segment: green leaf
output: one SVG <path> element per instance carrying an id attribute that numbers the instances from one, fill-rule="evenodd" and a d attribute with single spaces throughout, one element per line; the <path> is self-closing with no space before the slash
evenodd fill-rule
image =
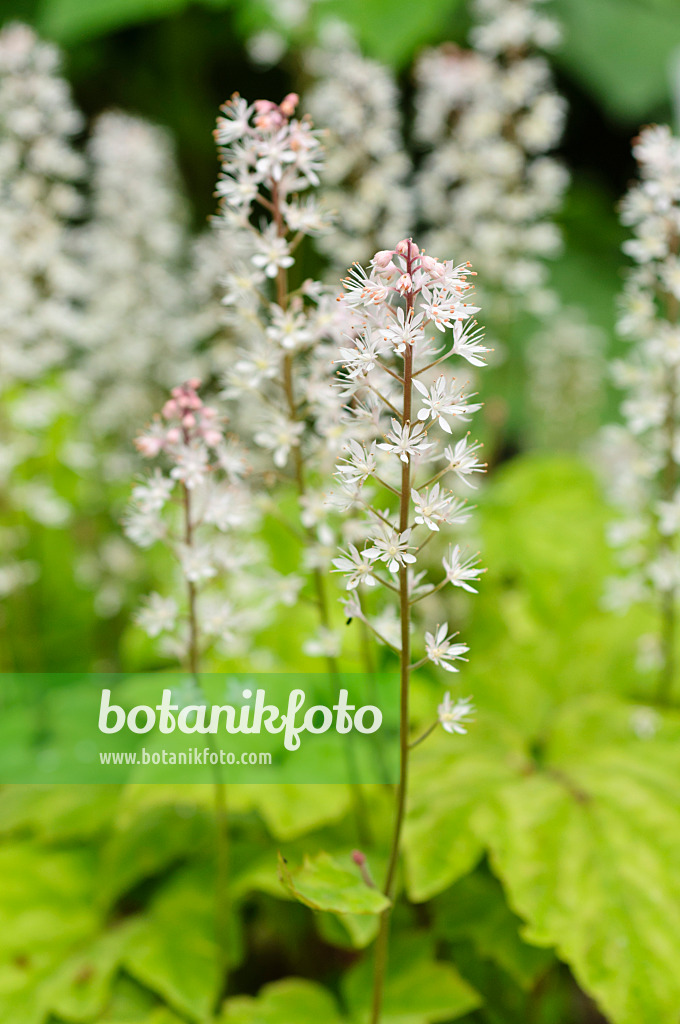
<path id="1" fill-rule="evenodd" d="M 321 986 L 310 981 L 296 978 L 288 978 L 264 986 L 257 997 L 239 996 L 229 999 L 225 1005 L 224 1017 L 220 1018 L 221 1024 L 323 1024 L 340 1024 L 342 1018 L 330 993 Z"/>
<path id="2" fill-rule="evenodd" d="M 329 0 L 323 5 L 322 14 L 324 18 L 331 16 L 342 20 L 353 28 L 368 54 L 387 63 L 404 66 L 422 45 L 449 38 L 456 27 L 457 13 L 461 5 L 460 0 L 424 0 L 409 7 L 408 17 L 395 17 L 394 4 L 387 0 L 372 0 L 371 5 L 359 0 Z"/>
<path id="3" fill-rule="evenodd" d="M 494 796 L 497 788 L 515 779 L 517 758 L 521 756 L 521 748 L 512 734 L 485 717 L 477 723 L 473 732 L 467 736 L 454 738 L 440 730 L 415 750 L 412 760 L 410 794 L 403 840 L 407 889 L 411 900 L 422 902 L 441 892 L 473 868 L 483 854 L 483 845 L 472 824 L 479 805 Z"/>
<path id="4" fill-rule="evenodd" d="M 677 715 L 658 719 L 658 734 L 647 740 L 636 735 L 637 708 L 601 698 L 572 704 L 558 720 L 542 754 L 543 770 L 499 791 L 494 809 L 485 816 L 483 828 L 491 847 L 493 866 L 503 881 L 514 909 L 527 923 L 525 938 L 536 945 L 553 946 L 614 1024 L 638 1024 L 642 1020 L 654 1020 L 656 1024 L 676 1024 L 680 1010 L 680 934 L 676 923 L 680 918 L 680 728 Z"/>
<path id="5" fill-rule="evenodd" d="M 174 1009 L 194 1020 L 201 1020 L 208 1014 L 216 996 L 219 979 L 219 951 L 215 936 L 215 914 L 214 881 L 211 871 L 186 870 L 174 876 L 154 900 L 147 916 L 139 920 L 126 945 L 124 963 L 131 975 L 157 993 Z M 232 963 L 238 962 L 241 952 L 239 938 L 232 925 L 230 959 Z"/>
<path id="6" fill-rule="evenodd" d="M 508 907 L 503 891 L 497 880 L 485 871 L 477 871 L 457 883 L 433 902 L 434 930 L 437 936 L 454 943 L 464 939 L 471 941 L 480 957 L 493 960 L 523 989 L 529 989 L 554 958 L 544 949 L 528 945 L 520 936 L 521 921 Z"/>
<path id="7" fill-rule="evenodd" d="M 130 25 L 180 12 L 188 6 L 187 0 L 88 0 L 87 4 L 76 0 L 43 0 L 37 15 L 37 26 L 39 31 L 63 44 L 69 44 L 102 35 Z"/>
<path id="8" fill-rule="evenodd" d="M 327 853 L 320 853 L 312 857 L 306 856 L 301 868 L 291 870 L 283 856 L 279 852 L 279 876 L 282 884 L 298 901 L 315 910 L 328 911 L 338 914 L 379 914 L 390 905 L 390 901 L 378 889 L 369 887 L 358 872 L 345 869 Z"/>
<path id="9" fill-rule="evenodd" d="M 318 784 L 308 785 L 280 784 L 250 786 L 252 798 L 270 831 L 277 839 L 288 841 L 327 824 L 341 820 L 348 812 L 350 805 L 350 791 L 348 786 Z"/>
<path id="10" fill-rule="evenodd" d="M 587 89 L 594 95 L 609 114 L 633 125 L 653 115 L 659 106 L 668 102 L 670 87 L 669 77 L 671 56 L 680 43 L 680 13 L 676 5 L 664 7 L 634 0 L 555 0 L 554 11 L 563 27 L 564 41 L 557 54 L 558 61 Z"/>
<path id="11" fill-rule="evenodd" d="M 383 1005 L 382 1024 L 433 1024 L 440 1021 L 449 1021 L 468 1013 L 481 1005 L 481 998 L 450 964 L 433 959 L 432 935 L 420 932 L 396 932 L 391 943 Z M 345 983 L 347 998 L 354 1015 L 361 1024 L 369 1019 L 372 993 L 372 957 L 368 957 L 349 973 Z"/>

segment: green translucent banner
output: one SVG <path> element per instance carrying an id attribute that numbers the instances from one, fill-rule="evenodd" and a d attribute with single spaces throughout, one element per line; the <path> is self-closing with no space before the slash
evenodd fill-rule
<path id="1" fill-rule="evenodd" d="M 204 674 L 197 678 L 181 673 L 140 674 L 0 674 L 0 784 L 214 783 L 340 783 L 385 784 L 398 780 L 398 678 L 395 674 L 251 673 Z"/>

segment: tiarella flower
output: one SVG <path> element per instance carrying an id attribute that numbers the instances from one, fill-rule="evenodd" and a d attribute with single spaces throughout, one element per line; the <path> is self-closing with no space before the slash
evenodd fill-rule
<path id="1" fill-rule="evenodd" d="M 411 427 L 411 423 L 400 424 L 394 417 L 391 422 L 392 428 L 386 435 L 386 441 L 378 444 L 379 449 L 392 453 L 397 454 L 402 462 L 408 463 L 411 456 L 419 456 L 433 446 L 427 442 L 427 436 L 424 430 L 419 426 Z"/>
<path id="2" fill-rule="evenodd" d="M 275 415 L 260 429 L 254 434 L 254 439 L 257 444 L 273 453 L 273 462 L 276 467 L 282 468 L 286 465 L 292 448 L 297 447 L 300 442 L 300 438 L 304 430 L 304 424 L 287 419 L 284 415 Z"/>
<path id="3" fill-rule="evenodd" d="M 452 433 L 452 429 L 446 417 L 459 417 L 463 420 L 470 414 L 480 409 L 482 404 L 472 404 L 467 401 L 470 396 L 465 395 L 463 388 L 457 388 L 454 381 L 448 381 L 444 375 L 440 375 L 429 389 L 420 380 L 414 380 L 413 385 L 423 397 L 423 406 L 418 413 L 418 420 L 425 421 L 429 418 L 437 421 L 442 430 L 448 433 Z"/>
<path id="4" fill-rule="evenodd" d="M 475 710 L 470 698 L 461 698 L 454 702 L 450 698 L 450 692 L 446 691 L 443 702 L 438 706 L 438 721 L 448 733 L 464 735 L 468 732 L 466 726 L 472 721 L 471 717 Z"/>
<path id="5" fill-rule="evenodd" d="M 147 481 L 133 488 L 132 497 L 139 510 L 144 513 L 154 513 L 162 509 L 169 498 L 174 486 L 173 480 L 165 478 L 158 467 Z"/>
<path id="6" fill-rule="evenodd" d="M 474 473 L 485 473 L 487 463 L 481 463 L 477 457 L 477 453 L 484 446 L 480 443 L 469 444 L 469 432 L 453 446 L 446 446 L 443 454 L 447 461 L 451 470 L 456 474 L 459 479 L 470 487 L 476 487 L 467 477 Z"/>
<path id="7" fill-rule="evenodd" d="M 376 442 L 372 442 L 369 448 L 350 438 L 347 442 L 345 449 L 347 456 L 339 459 L 338 472 L 344 480 L 356 483 L 362 483 L 374 474 L 377 468 L 376 457 Z"/>
<path id="8" fill-rule="evenodd" d="M 260 248 L 252 257 L 252 262 L 255 267 L 262 269 L 267 277 L 275 278 L 279 269 L 285 269 L 291 267 L 294 263 L 294 259 L 290 254 L 287 242 L 284 238 L 277 235 L 275 225 L 269 225 L 264 230 L 258 243 Z"/>
<path id="9" fill-rule="evenodd" d="M 457 660 L 469 660 L 464 657 L 469 651 L 469 647 L 465 644 L 459 643 L 452 643 L 453 638 L 459 634 L 448 634 L 448 623 L 438 626 L 435 634 L 425 632 L 425 648 L 427 659 L 437 666 L 449 672 L 459 672 L 458 667 L 453 663 Z"/>
<path id="10" fill-rule="evenodd" d="M 611 495 L 631 526 L 609 532 L 625 579 L 610 584 L 605 599 L 607 607 L 624 609 L 629 603 L 646 599 L 661 608 L 658 698 L 666 701 L 672 681 L 676 646 L 675 625 L 680 578 L 677 567 L 676 541 L 680 530 L 678 497 L 680 454 L 680 411 L 678 405 L 680 369 L 676 356 L 678 348 L 676 280 L 680 215 L 680 140 L 665 126 L 645 128 L 634 143 L 633 152 L 639 164 L 640 181 L 630 188 L 622 206 L 622 219 L 635 235 L 623 247 L 634 263 L 625 282 L 619 331 L 634 342 L 629 360 L 614 364 L 614 381 L 626 393 L 621 407 L 626 427 L 608 432 L 605 473 L 612 479 Z"/>
<path id="11" fill-rule="evenodd" d="M 233 656 L 245 637 L 266 624 L 277 602 L 270 580 L 266 579 L 265 550 L 250 540 L 260 521 L 258 507 L 244 481 L 247 470 L 242 449 L 234 438 L 225 439 L 221 420 L 214 408 L 205 404 L 198 392 L 200 382 L 196 378 L 174 389 L 153 424 L 136 442 L 143 457 L 162 461 L 144 481 L 133 488 L 131 505 L 124 519 L 125 534 L 137 545 L 145 548 L 161 541 L 173 555 L 181 571 L 180 593 L 163 597 L 155 592 L 146 597 L 135 619 L 151 638 L 163 636 L 162 653 L 180 659 L 195 673 L 201 656 L 213 648 Z M 246 597 L 239 583 L 246 565 L 255 583 Z"/>
<path id="12" fill-rule="evenodd" d="M 485 570 L 477 567 L 479 562 L 479 555 L 474 555 L 464 558 L 459 545 L 455 545 L 442 560 L 447 582 L 451 582 L 455 586 L 460 587 L 472 593 L 477 593 L 476 589 L 468 581 L 475 581 L 482 575 Z"/>
<path id="13" fill-rule="evenodd" d="M 440 484 L 436 483 L 433 487 L 418 492 L 414 487 L 411 494 L 415 512 L 415 524 L 426 525 L 431 531 L 439 531 L 439 523 L 461 523 L 467 521 L 471 513 L 464 501 L 440 490 Z"/>
<path id="14" fill-rule="evenodd" d="M 416 557 L 411 553 L 409 541 L 411 534 L 410 527 L 400 533 L 396 530 L 392 530 L 387 527 L 379 526 L 380 533 L 372 538 L 373 544 L 362 553 L 373 561 L 377 560 L 385 563 L 390 572 L 396 573 L 400 566 L 416 563 Z"/>
<path id="15" fill-rule="evenodd" d="M 224 105 L 215 134 L 222 166 L 217 191 L 221 206 L 213 224 L 222 263 L 218 280 L 223 291 L 224 321 L 239 348 L 224 370 L 224 396 L 235 404 L 235 418 L 241 435 L 260 450 L 257 468 L 271 490 L 270 510 L 304 541 L 301 562 L 306 574 L 305 594 L 318 609 L 320 622 L 326 626 L 326 578 L 337 539 L 328 537 L 330 508 L 321 498 L 326 489 L 329 462 L 347 441 L 347 430 L 341 423 L 342 395 L 332 387 L 332 362 L 338 351 L 329 341 L 340 337 L 349 319 L 335 300 L 335 292 L 310 279 L 294 290 L 287 279 L 303 235 L 322 239 L 331 225 L 313 190 L 319 185 L 323 162 L 320 135 L 307 117 L 297 118 L 298 96 L 290 93 L 279 103 L 262 99 L 250 105 L 236 95 Z M 284 496 L 291 486 L 297 493 L 294 513 Z M 328 501 L 353 502 L 348 492 L 329 496 Z M 328 653 L 328 670 L 335 673 L 334 654 Z"/>
<path id="16" fill-rule="evenodd" d="M 315 120 L 326 131 L 323 206 L 336 212 L 334 230 L 320 237 L 317 244 L 338 273 L 355 259 L 368 260 L 378 247 L 389 246 L 408 231 L 413 215 L 413 202 L 408 183 L 410 162 L 402 141 L 399 91 L 390 69 L 362 55 L 345 24 L 327 22 L 320 30 L 320 43 L 307 53 L 307 68 L 312 76 L 312 85 L 304 99 Z"/>
<path id="17" fill-rule="evenodd" d="M 158 592 L 153 592 L 147 597 L 137 613 L 135 618 L 138 625 L 152 638 L 158 637 L 161 633 L 174 631 L 179 610 L 177 603 L 172 597 L 163 598 Z"/>
<path id="18" fill-rule="evenodd" d="M 349 544 L 347 552 L 342 552 L 342 557 L 333 559 L 334 572 L 339 572 L 346 576 L 346 590 L 354 590 L 359 584 L 364 583 L 368 586 L 374 586 L 376 582 L 373 574 L 375 557 L 367 552 L 359 552 L 355 545 Z"/>

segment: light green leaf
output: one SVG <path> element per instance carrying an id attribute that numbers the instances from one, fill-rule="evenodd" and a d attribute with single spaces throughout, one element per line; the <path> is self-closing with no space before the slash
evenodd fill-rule
<path id="1" fill-rule="evenodd" d="M 315 910 L 328 911 L 338 914 L 379 914 L 391 903 L 378 889 L 369 887 L 357 871 L 350 871 L 343 867 L 327 853 L 320 853 L 312 857 L 305 857 L 302 867 L 292 870 L 279 852 L 279 876 L 282 884 L 298 901 Z"/>
<path id="2" fill-rule="evenodd" d="M 342 1018 L 332 997 L 323 987 L 310 981 L 296 978 L 288 978 L 264 986 L 257 997 L 243 996 L 234 997 L 225 1004 L 224 1016 L 220 1019 L 223 1024 L 340 1024 Z"/>
<path id="3" fill-rule="evenodd" d="M 348 786 L 318 784 L 308 785 L 280 784 L 250 786 L 252 798 L 272 834 L 278 839 L 288 841 L 320 827 L 340 820 L 346 815 L 350 805 L 350 791 Z"/>
<path id="4" fill-rule="evenodd" d="M 187 870 L 176 875 L 154 900 L 147 916 L 139 920 L 126 945 L 124 963 L 131 975 L 157 993 L 174 1009 L 194 1020 L 202 1020 L 208 1013 L 215 999 L 219 978 L 219 950 L 215 938 L 215 914 L 214 881 L 211 873 Z M 240 957 L 240 942 L 232 923 L 231 948 L 231 963 L 237 963 Z"/>
<path id="5" fill-rule="evenodd" d="M 483 845 L 472 824 L 479 806 L 494 795 L 497 788 L 515 779 L 517 762 L 522 750 L 514 736 L 490 720 L 484 718 L 477 723 L 472 733 L 463 737 L 453 737 L 440 730 L 415 750 L 412 760 L 410 794 L 403 840 L 407 887 L 410 898 L 417 902 L 424 901 L 441 892 L 472 869 L 483 853 Z"/>
<path id="6" fill-rule="evenodd" d="M 635 733 L 635 707 L 601 699 L 582 702 L 566 709 L 542 755 L 543 770 L 499 791 L 494 810 L 484 817 L 483 829 L 491 846 L 493 866 L 503 881 L 514 910 L 527 921 L 526 938 L 537 945 L 553 946 L 614 1024 L 637 1024 L 644 1019 L 659 1024 L 676 1024 L 680 1010 L 680 932 L 675 924 L 680 918 L 680 729 L 677 716 L 659 719 L 658 736 L 642 740 Z"/>

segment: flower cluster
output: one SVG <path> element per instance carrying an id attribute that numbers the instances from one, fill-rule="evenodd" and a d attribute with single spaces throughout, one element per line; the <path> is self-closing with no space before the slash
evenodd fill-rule
<path id="1" fill-rule="evenodd" d="M 333 347 L 330 339 L 338 336 L 343 313 L 331 292 L 309 279 L 294 287 L 290 279 L 295 270 L 295 252 L 306 237 L 324 231 L 328 225 L 310 189 L 318 183 L 323 155 L 318 135 L 308 118 L 295 119 L 298 97 L 290 94 L 279 104 L 262 100 L 251 105 L 236 95 L 224 107 L 215 135 L 220 149 L 222 171 L 217 190 L 220 197 L 220 212 L 213 223 L 224 243 L 223 300 L 226 321 L 238 343 L 224 375 L 224 396 L 235 402 L 240 432 L 267 456 L 262 469 L 269 474 L 273 486 L 293 487 L 297 493 L 299 514 L 285 519 L 286 525 L 302 542 L 311 598 L 319 609 L 320 633 L 305 646 L 308 653 L 333 658 L 338 652 L 338 638 L 330 631 L 323 570 L 328 567 L 334 544 L 320 487 L 343 437 L 341 421 L 342 397 L 331 388 Z M 280 503 L 272 500 L 271 512 L 281 517 Z"/>
<path id="2" fill-rule="evenodd" d="M 335 214 L 334 232 L 320 237 L 317 244 L 338 271 L 345 268 L 353 259 L 368 260 L 375 250 L 409 231 L 414 204 L 407 182 L 411 169 L 410 160 L 403 146 L 399 109 L 400 99 L 397 86 L 388 68 L 362 55 L 345 26 L 337 23 L 323 25 L 320 43 L 306 54 L 307 67 L 315 79 L 304 97 L 315 122 L 327 130 L 323 201 Z"/>
<path id="3" fill-rule="evenodd" d="M 356 541 L 334 561 L 335 571 L 344 575 L 348 596 L 344 604 L 348 617 L 361 619 L 383 641 L 398 652 L 406 672 L 427 662 L 455 673 L 468 650 L 442 622 L 424 631 L 424 656 L 412 666 L 410 659 L 412 609 L 415 605 L 449 587 L 475 593 L 481 572 L 477 554 L 467 553 L 457 544 L 438 554 L 443 573 L 437 583 L 429 580 L 423 553 L 433 538 L 470 519 L 468 502 L 443 486 L 448 474 L 469 488 L 484 466 L 480 458 L 480 445 L 470 441 L 468 432 L 454 442 L 451 435 L 481 407 L 463 384 L 438 369 L 448 358 L 457 356 L 473 366 L 483 365 L 486 350 L 474 316 L 479 308 L 471 303 L 470 264 L 457 265 L 431 257 L 408 239 L 374 256 L 368 272 L 356 264 L 346 278 L 344 303 L 348 310 L 352 332 L 338 360 L 343 368 L 342 391 L 346 400 L 346 418 L 366 440 L 348 442 L 337 466 L 338 491 L 332 499 L 342 510 L 359 512 Z M 369 589 L 398 597 L 400 635 L 385 634 L 380 618 L 372 614 L 361 591 Z M 441 715 L 453 714 L 448 700 Z"/>
<path id="4" fill-rule="evenodd" d="M 60 74 L 58 51 L 50 44 L 40 41 L 28 26 L 11 23 L 0 32 L 0 347 L 0 431 L 3 439 L 0 457 L 0 500 L 10 523 L 14 514 L 48 526 L 62 525 L 69 518 L 69 505 L 54 489 L 39 461 L 46 455 L 48 430 L 65 406 L 56 378 L 58 369 L 64 364 L 81 329 L 78 308 L 84 281 L 73 247 L 74 222 L 83 212 L 79 185 L 85 165 L 73 146 L 73 138 L 82 128 L 82 119 L 71 100 L 69 87 Z M 6 593 L 35 579 L 37 567 L 21 557 L 22 529 L 9 525 L 0 533 L 0 591 Z"/>
<path id="5" fill-rule="evenodd" d="M 109 111 L 96 120 L 88 148 L 91 167 L 91 216 L 78 234 L 79 251 L 87 270 L 87 295 L 83 311 L 87 334 L 79 364 L 67 381 L 75 402 L 87 400 L 92 411 L 87 423 L 91 436 L 114 436 L 126 450 L 130 440 L 130 424 L 136 417 L 150 415 L 157 401 L 177 379 L 184 379 L 200 369 L 197 349 L 209 329 L 196 302 L 186 204 L 180 190 L 175 154 L 165 131 L 136 117 Z M 130 472 L 119 452 L 106 468 L 108 476 L 119 477 Z"/>
<path id="6" fill-rule="evenodd" d="M 637 599 L 656 598 L 662 609 L 662 641 L 660 655 L 666 679 L 671 679 L 674 650 L 674 619 L 680 576 L 677 547 L 680 524 L 680 257 L 680 141 L 666 126 L 644 128 L 632 149 L 639 165 L 640 181 L 632 186 L 621 204 L 621 220 L 632 229 L 633 237 L 624 243 L 624 250 L 635 264 L 629 272 L 622 297 L 618 329 L 622 336 L 635 342 L 630 358 L 614 365 L 615 381 L 625 392 L 622 410 L 625 426 L 609 434 L 609 465 L 620 470 L 615 495 L 625 515 L 611 526 L 610 536 L 626 574 L 622 580 L 613 580 L 608 596 L 609 604 L 622 607 Z M 620 450 L 620 458 L 612 458 L 611 442 Z"/>
<path id="7" fill-rule="evenodd" d="M 183 659 L 191 670 L 196 672 L 200 655 L 213 648 L 230 657 L 246 649 L 249 636 L 263 628 L 278 601 L 293 602 L 297 592 L 296 582 L 267 570 L 264 552 L 253 538 L 259 519 L 257 504 L 246 482 L 248 467 L 244 452 L 236 439 L 226 436 L 215 407 L 205 405 L 197 392 L 201 382 L 195 379 L 173 389 L 161 412 L 135 443 L 143 457 L 162 463 L 133 488 L 132 502 L 125 520 L 125 532 L 138 547 L 147 548 L 161 541 L 175 554 L 180 573 L 177 592 L 165 596 L 153 591 L 146 599 L 136 619 L 150 637 L 162 637 L 164 654 Z"/>
<path id="8" fill-rule="evenodd" d="M 416 68 L 416 138 L 429 150 L 418 178 L 418 194 L 431 248 L 441 249 L 454 244 L 466 251 L 483 274 L 485 286 L 511 296 L 521 295 L 534 312 L 544 313 L 555 301 L 546 286 L 545 258 L 556 256 L 561 246 L 559 232 L 549 216 L 559 207 L 567 181 L 566 171 L 548 153 L 560 139 L 566 104 L 553 88 L 549 64 L 536 50 L 551 48 L 559 39 L 555 23 L 538 10 L 538 0 L 475 0 L 471 51 L 448 45 L 424 53 Z"/>

